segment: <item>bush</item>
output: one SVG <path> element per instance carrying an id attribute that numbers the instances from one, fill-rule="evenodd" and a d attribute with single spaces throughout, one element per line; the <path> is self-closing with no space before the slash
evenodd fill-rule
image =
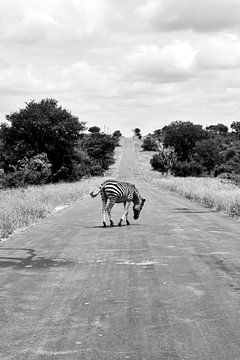
<path id="1" fill-rule="evenodd" d="M 91 166 L 95 167 L 96 164 L 101 167 L 103 171 L 108 169 L 110 165 L 114 163 L 114 150 L 117 144 L 114 138 L 109 135 L 102 134 L 96 133 L 92 133 L 94 134 L 84 136 L 79 145 L 86 153 L 91 161 Z"/>
<path id="2" fill-rule="evenodd" d="M 22 186 L 24 186 L 23 179 L 23 172 L 21 171 L 15 171 L 3 175 L 0 180 L 0 188 L 14 188 Z"/>
<path id="3" fill-rule="evenodd" d="M 145 139 L 144 137 L 143 144 L 140 146 L 142 147 L 144 151 L 157 151 L 158 147 L 155 139 L 153 139 L 149 134 Z"/>
<path id="4" fill-rule="evenodd" d="M 227 161 L 234 157 L 236 154 L 236 150 L 232 148 L 231 148 L 229 149 L 228 149 L 224 155 L 225 161 Z"/>
<path id="5" fill-rule="evenodd" d="M 150 159 L 150 163 L 154 170 L 160 171 L 163 172 L 165 168 L 164 161 L 160 158 L 158 154 L 154 154 L 151 160 Z"/>
<path id="6" fill-rule="evenodd" d="M 223 164 L 219 166 L 217 166 L 215 167 L 214 172 L 214 177 L 216 177 L 223 173 L 231 173 L 232 171 L 232 166 L 224 164 Z"/>
<path id="7" fill-rule="evenodd" d="M 48 180 L 51 175 L 51 168 L 52 166 L 48 159 L 47 154 L 43 153 L 32 157 L 31 159 L 24 158 L 23 160 L 19 161 L 19 170 L 22 171 L 23 175 L 23 179 L 22 180 L 24 184 L 29 184 L 33 185 L 40 184 L 45 184 Z"/>
<path id="8" fill-rule="evenodd" d="M 104 174 L 104 170 L 101 166 L 96 164 L 97 165 L 92 165 L 90 171 L 91 176 L 102 176 Z"/>
<path id="9" fill-rule="evenodd" d="M 177 160 L 177 155 L 175 152 L 173 147 L 169 147 L 165 148 L 164 147 L 160 147 L 158 153 L 153 155 L 153 157 L 150 161 L 151 164 L 155 171 L 156 170 L 161 171 L 163 175 L 164 173 L 168 174 L 169 170 L 172 170 Z"/>
<path id="10" fill-rule="evenodd" d="M 51 165 L 45 153 L 34 156 L 29 159 L 25 157 L 21 160 L 19 160 L 17 166 L 12 168 L 14 171 L 2 174 L 0 182 L 2 188 L 10 188 L 28 185 L 46 184 L 51 175 Z"/>
<path id="11" fill-rule="evenodd" d="M 219 178 L 223 180 L 224 181 L 226 181 L 238 186 L 240 186 L 240 175 L 236 174 L 228 173 L 223 173 L 219 175 Z"/>
<path id="12" fill-rule="evenodd" d="M 187 162 L 187 161 L 182 162 L 178 161 L 174 166 L 172 169 L 172 172 L 174 176 L 185 177 L 189 176 L 193 176 L 198 177 L 196 176 L 201 176 L 203 171 L 203 167 L 199 163 L 195 161 L 191 161 Z"/>

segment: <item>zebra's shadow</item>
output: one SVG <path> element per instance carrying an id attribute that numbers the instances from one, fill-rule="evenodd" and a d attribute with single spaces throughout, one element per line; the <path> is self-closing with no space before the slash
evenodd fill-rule
<path id="1" fill-rule="evenodd" d="M 87 226 L 86 226 L 83 228 L 90 229 L 95 229 L 93 228 L 105 230 L 110 229 L 117 228 L 121 229 L 119 228 L 131 228 L 133 226 L 141 226 L 141 224 L 135 224 L 133 223 L 129 225 L 125 224 L 123 224 L 120 226 L 117 224 L 116 224 L 112 226 L 108 225 L 105 227 L 101 225 Z"/>

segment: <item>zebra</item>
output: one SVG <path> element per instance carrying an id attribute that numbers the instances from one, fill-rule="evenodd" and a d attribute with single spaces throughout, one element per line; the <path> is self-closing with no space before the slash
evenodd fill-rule
<path id="1" fill-rule="evenodd" d="M 115 203 L 124 203 L 124 212 L 118 224 L 121 227 L 125 217 L 126 221 L 126 225 L 130 225 L 128 218 L 128 210 L 131 202 L 133 202 L 133 210 L 134 216 L 133 216 L 135 220 L 139 218 L 140 213 L 145 202 L 145 199 L 142 198 L 138 190 L 135 185 L 127 182 L 123 182 L 115 180 L 105 180 L 101 185 L 97 193 L 91 192 L 90 194 L 92 198 L 96 197 L 99 193 L 101 194 L 102 202 L 103 227 L 106 227 L 106 212 L 108 213 L 110 224 L 110 226 L 114 226 L 114 224 L 111 215 L 111 211 Z"/>

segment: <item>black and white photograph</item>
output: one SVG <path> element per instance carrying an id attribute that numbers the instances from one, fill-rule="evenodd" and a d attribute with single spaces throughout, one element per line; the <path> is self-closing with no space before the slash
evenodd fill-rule
<path id="1" fill-rule="evenodd" d="M 240 0 L 0 0 L 0 360 L 240 360 L 240 57 Z"/>

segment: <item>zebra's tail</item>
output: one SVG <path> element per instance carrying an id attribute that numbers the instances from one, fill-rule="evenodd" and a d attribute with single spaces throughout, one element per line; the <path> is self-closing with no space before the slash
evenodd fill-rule
<path id="1" fill-rule="evenodd" d="M 95 193 L 93 192 L 95 191 L 90 192 L 90 196 L 93 198 L 97 196 L 100 192 L 101 190 L 101 186 L 98 191 Z"/>

